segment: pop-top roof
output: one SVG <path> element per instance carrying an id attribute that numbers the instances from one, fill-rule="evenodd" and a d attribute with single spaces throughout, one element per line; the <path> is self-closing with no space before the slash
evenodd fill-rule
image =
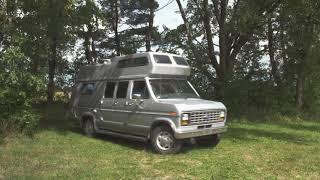
<path id="1" fill-rule="evenodd" d="M 190 75 L 190 66 L 187 64 L 186 59 L 178 55 L 165 53 L 149 52 L 141 53 L 123 56 L 116 57 L 112 58 L 110 64 L 106 64 L 88 65 L 81 67 L 78 76 L 77 80 L 80 81 L 100 80 L 107 79 L 128 79 L 144 77 L 158 77 L 173 76 L 186 77 Z"/>

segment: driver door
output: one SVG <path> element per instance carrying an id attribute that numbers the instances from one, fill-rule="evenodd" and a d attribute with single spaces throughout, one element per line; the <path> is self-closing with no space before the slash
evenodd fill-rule
<path id="1" fill-rule="evenodd" d="M 127 101 L 127 106 L 128 114 L 127 125 L 126 127 L 127 133 L 136 135 L 145 136 L 148 132 L 151 121 L 152 116 L 149 112 L 149 106 L 152 102 L 145 80 L 134 80 L 136 81 L 131 81 L 131 86 L 130 97 Z"/>

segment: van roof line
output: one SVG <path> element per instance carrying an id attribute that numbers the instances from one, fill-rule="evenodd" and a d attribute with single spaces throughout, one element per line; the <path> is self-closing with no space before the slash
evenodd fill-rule
<path id="1" fill-rule="evenodd" d="M 145 52 L 143 53 L 139 53 L 128 55 L 122 56 L 118 56 L 111 59 L 111 62 L 107 60 L 107 63 L 99 64 L 94 64 L 86 65 L 81 67 L 77 77 L 77 81 L 95 81 L 103 79 L 115 79 L 132 78 L 155 77 L 163 76 L 164 77 L 179 77 L 183 76 L 186 77 L 190 75 L 191 69 L 189 65 L 181 65 L 177 64 L 173 58 L 173 56 L 178 56 L 183 57 L 175 54 L 166 53 L 152 52 Z M 124 59 L 139 58 L 142 57 L 149 58 L 146 64 L 140 64 L 136 66 L 130 66 L 119 67 L 118 62 Z M 154 54 L 161 55 L 166 55 L 171 59 L 171 64 L 162 64 L 156 63 L 153 56 Z"/>

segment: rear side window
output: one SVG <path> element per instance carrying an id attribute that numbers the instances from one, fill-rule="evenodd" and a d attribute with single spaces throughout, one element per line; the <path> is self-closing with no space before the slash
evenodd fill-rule
<path id="1" fill-rule="evenodd" d="M 148 63 L 148 58 L 146 57 L 140 57 L 138 58 L 128 59 L 120 60 L 117 65 L 118 68 L 122 68 L 135 67 L 144 66 L 148 65 L 149 61 Z"/>
<path id="2" fill-rule="evenodd" d="M 132 93 L 132 95 L 135 94 L 139 94 L 141 95 L 141 99 L 149 99 L 149 93 L 147 88 L 146 83 L 145 81 L 134 81 Z"/>
<path id="3" fill-rule="evenodd" d="M 154 55 L 154 58 L 156 63 L 167 64 L 172 64 L 171 60 L 170 60 L 169 56 L 163 55 Z"/>
<path id="4" fill-rule="evenodd" d="M 113 98 L 114 89 L 116 84 L 115 82 L 107 82 L 105 90 L 105 96 L 103 97 L 108 98 Z"/>
<path id="5" fill-rule="evenodd" d="M 118 87 L 117 91 L 116 98 L 126 98 L 127 93 L 128 85 L 129 82 L 127 81 L 123 81 L 118 83 Z"/>
<path id="6" fill-rule="evenodd" d="M 87 83 L 83 84 L 83 85 L 81 89 L 81 95 L 92 95 L 94 92 L 95 88 L 95 84 L 93 83 Z"/>
<path id="7" fill-rule="evenodd" d="M 173 56 L 174 61 L 175 59 L 176 64 L 181 65 L 188 65 L 188 64 L 185 58 L 176 56 Z"/>

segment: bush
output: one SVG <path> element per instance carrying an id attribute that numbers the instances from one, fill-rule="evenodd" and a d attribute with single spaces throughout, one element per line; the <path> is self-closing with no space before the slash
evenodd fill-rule
<path id="1" fill-rule="evenodd" d="M 0 69 L 0 82 L 1 80 L 0 89 L 0 132 L 2 135 L 12 131 L 16 131 L 30 135 L 34 132 L 37 127 L 40 116 L 36 113 L 32 111 L 32 105 L 37 97 L 41 96 L 45 91 L 45 85 L 44 80 L 29 71 L 29 61 L 23 54 L 19 48 L 8 48 L 1 58 L 0 65 L 1 67 L 5 67 Z"/>
<path id="2" fill-rule="evenodd" d="M 1 118 L 0 121 L 0 134 L 4 135 L 9 132 L 16 132 L 25 134 L 31 136 L 33 135 L 37 128 L 39 123 L 40 115 L 36 113 L 29 109 L 24 109 L 26 110 L 21 110 L 14 113 L 16 114 L 10 115 L 7 119 Z"/>

